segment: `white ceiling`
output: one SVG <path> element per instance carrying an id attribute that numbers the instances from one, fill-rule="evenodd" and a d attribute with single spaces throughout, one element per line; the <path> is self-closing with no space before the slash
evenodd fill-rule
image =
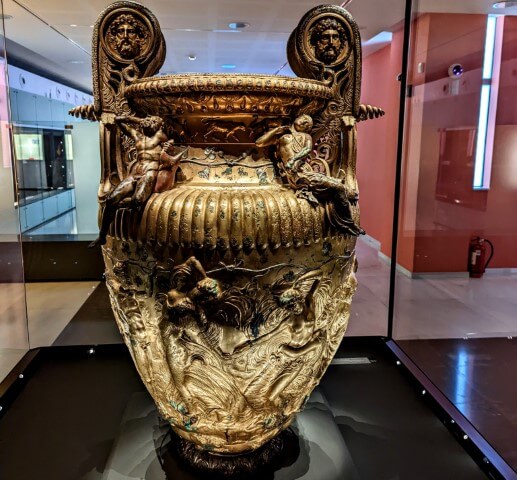
<path id="1" fill-rule="evenodd" d="M 289 35 L 305 12 L 323 2 L 316 0 L 146 0 L 139 2 L 146 5 L 158 18 L 167 43 L 167 57 L 161 72 L 217 72 L 226 71 L 260 73 L 291 73 L 289 67 L 282 68 L 286 62 L 285 48 Z M 5 22 L 5 33 L 8 40 L 7 53 L 20 60 L 84 90 L 91 91 L 90 59 L 92 26 L 101 10 L 114 1 L 104 0 L 4 0 L 4 13 L 14 17 Z M 368 41 L 383 31 L 390 31 L 401 22 L 404 16 L 405 0 L 355 0 L 348 8 L 360 24 L 363 41 Z M 481 13 L 491 12 L 492 0 L 419 0 L 419 11 Z M 245 21 L 251 25 L 241 33 L 216 33 L 212 30 L 228 30 L 228 22 Z M 380 46 L 367 44 L 365 51 L 366 55 Z M 235 70 L 224 70 L 221 64 L 236 64 Z M 188 59 L 190 54 L 197 55 L 195 62 Z M 340 4 L 343 0 L 329 3 Z"/>

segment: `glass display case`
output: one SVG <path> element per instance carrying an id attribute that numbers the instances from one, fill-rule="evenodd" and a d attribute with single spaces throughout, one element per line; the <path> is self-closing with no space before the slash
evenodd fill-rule
<path id="1" fill-rule="evenodd" d="M 372 441 L 406 424 L 397 403 L 410 410 L 415 402 L 386 395 L 394 416 L 378 403 L 389 388 L 382 375 L 397 382 L 390 367 L 410 374 L 418 398 L 427 398 L 462 446 L 497 478 L 511 478 L 517 471 L 514 374 L 517 328 L 517 256 L 516 252 L 517 226 L 513 209 L 517 195 L 517 108 L 514 100 L 517 89 L 517 7 L 504 2 L 443 2 L 436 0 L 354 0 L 347 7 L 359 22 L 363 38 L 362 103 L 383 108 L 387 115 L 370 122 L 358 122 L 357 177 L 359 181 L 362 235 L 357 242 L 358 282 L 345 341 L 322 383 L 323 395 L 331 404 L 340 435 L 365 455 L 358 437 L 367 438 L 369 448 L 390 450 L 389 445 Z M 98 13 L 78 7 L 63 24 L 57 6 L 32 3 L 37 14 L 50 22 L 31 19 L 45 38 L 63 47 L 62 78 L 19 62 L 20 51 L 13 45 L 13 66 L 0 59 L 0 123 L 11 128 L 1 128 L 0 269 L 2 299 L 8 313 L 0 319 L 0 381 L 30 349 L 68 347 L 89 357 L 97 352 L 125 352 L 110 306 L 100 250 L 86 247 L 98 234 L 97 195 L 101 170 L 99 124 L 67 116 L 71 107 L 93 103 L 92 90 L 72 82 L 72 68 L 77 68 L 77 79 L 89 79 L 91 28 Z M 264 6 L 240 32 L 220 17 L 218 25 L 199 19 L 191 7 L 178 7 L 178 17 L 164 32 L 171 46 L 160 74 L 237 71 L 292 75 L 283 50 L 293 27 L 309 6 L 301 4 L 287 12 L 269 2 L 268 24 L 263 23 Z M 144 393 L 137 379 L 127 372 L 127 357 L 105 367 L 123 373 L 127 383 L 113 388 L 120 404 L 111 406 L 118 423 L 110 430 L 112 437 L 131 424 L 122 398 Z M 408 429 L 429 427 L 423 410 L 409 413 Z M 7 38 L 20 36 L 21 11 L 6 23 Z M 359 459 L 355 466 L 365 478 L 381 478 L 381 473 Z M 362 365 L 378 366 L 367 387 L 361 383 Z M 443 462 L 461 477 L 461 456 Z M 157 17 L 170 19 L 158 2 L 149 2 Z M 412 431 L 419 447 L 407 455 L 421 460 L 417 432 Z M 404 440 L 393 454 L 412 447 Z M 442 435 L 438 440 L 460 455 Z M 479 478 L 476 466 L 465 478 Z M 445 450 L 436 451 L 433 458 L 446 458 Z M 346 397 L 356 400 L 346 406 L 341 399 Z M 9 68 L 10 92 L 4 72 Z M 186 24 L 196 18 L 196 28 Z M 98 457 L 107 458 L 111 448 Z M 433 479 L 444 473 L 436 469 Z M 113 381 L 103 377 L 104 386 Z"/>

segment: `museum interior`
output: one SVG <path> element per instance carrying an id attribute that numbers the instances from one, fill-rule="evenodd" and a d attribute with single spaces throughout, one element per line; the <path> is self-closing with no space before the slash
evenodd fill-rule
<path id="1" fill-rule="evenodd" d="M 154 0 L 130 1 L 0 0 L 0 478 L 7 480 L 237 479 L 338 480 L 517 479 L 517 47 L 517 2 L 486 0 L 350 0 L 322 8 L 317 0 Z M 230 240 L 223 255 L 225 230 Z"/>

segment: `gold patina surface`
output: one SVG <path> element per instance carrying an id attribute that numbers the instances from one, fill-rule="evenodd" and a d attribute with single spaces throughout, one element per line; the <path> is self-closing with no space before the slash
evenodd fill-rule
<path id="1" fill-rule="evenodd" d="M 288 42 L 288 59 L 298 78 L 262 75 L 174 75 L 154 77 L 165 59 L 165 44 L 156 18 L 144 6 L 131 2 L 115 2 L 102 13 L 94 28 L 93 51 L 94 104 L 77 107 L 72 114 L 100 122 L 102 174 L 99 190 L 99 238 L 92 245 L 102 245 L 110 297 L 117 322 L 138 371 L 159 410 L 181 437 L 208 451 L 220 454 L 236 454 L 255 450 L 287 428 L 325 372 L 345 334 L 356 284 L 355 243 L 361 233 L 356 175 L 357 122 L 383 115 L 381 109 L 360 104 L 361 44 L 357 24 L 345 9 L 332 5 L 313 8 L 302 19 Z"/>

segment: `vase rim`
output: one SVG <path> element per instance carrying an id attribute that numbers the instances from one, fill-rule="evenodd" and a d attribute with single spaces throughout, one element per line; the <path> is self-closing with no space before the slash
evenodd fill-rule
<path id="1" fill-rule="evenodd" d="M 136 80 L 126 90 L 126 94 L 130 97 L 134 97 L 147 94 L 158 95 L 162 93 L 210 92 L 262 92 L 298 95 L 305 97 L 328 99 L 333 98 L 333 90 L 323 82 L 313 79 L 266 74 L 222 73 L 193 73 L 189 74 L 172 74 L 149 77 Z"/>

